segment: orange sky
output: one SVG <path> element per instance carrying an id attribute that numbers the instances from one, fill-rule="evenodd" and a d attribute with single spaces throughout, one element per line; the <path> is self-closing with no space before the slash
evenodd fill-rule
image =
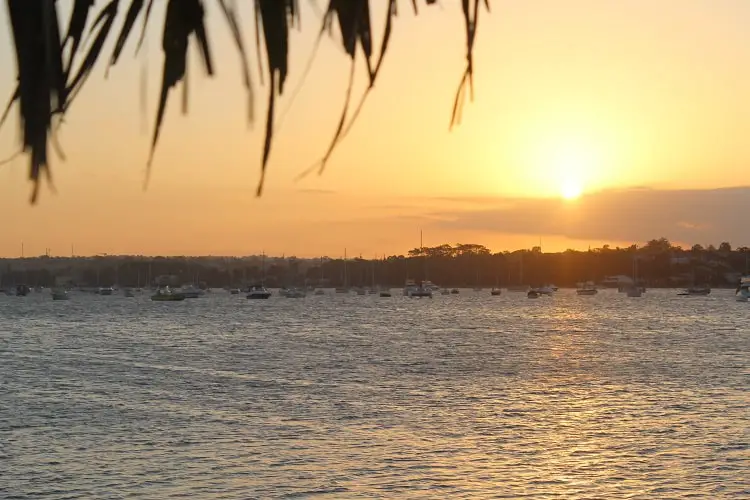
<path id="1" fill-rule="evenodd" d="M 300 81 L 319 23 L 308 2 L 301 2 L 303 30 L 293 34 L 290 81 L 277 109 L 280 120 L 264 197 L 256 200 L 266 89 L 261 88 L 252 51 L 258 122 L 248 129 L 236 53 L 215 8 L 207 9 L 218 77 L 207 80 L 192 59 L 189 115 L 180 115 L 181 89 L 173 93 L 147 191 L 142 190 L 159 82 L 161 16 L 154 17 L 148 43 L 149 64 L 148 115 L 139 112 L 140 65 L 131 42 L 107 81 L 101 65 L 70 112 L 60 137 L 68 161 L 52 160 L 57 195 L 43 188 L 40 204 L 30 207 L 25 158 L 0 167 L 0 212 L 3 216 L 0 256 L 18 256 L 23 241 L 27 254 L 68 254 L 73 243 L 76 253 L 217 254 L 285 253 L 303 256 L 326 255 L 402 253 L 418 244 L 421 228 L 427 245 L 458 241 L 483 243 L 497 250 L 535 246 L 542 238 L 544 250 L 618 244 L 664 236 L 679 242 L 750 244 L 743 217 L 750 191 L 709 191 L 716 188 L 746 186 L 745 169 L 750 153 L 747 128 L 750 119 L 750 35 L 746 28 L 750 4 L 743 0 L 702 1 L 492 0 L 492 14 L 482 13 L 476 51 L 475 103 L 466 105 L 461 126 L 448 132 L 452 99 L 464 65 L 464 36 L 459 1 L 422 9 L 417 18 L 404 0 L 382 74 L 355 128 L 336 152 L 325 174 L 295 182 L 295 177 L 323 154 L 338 122 L 348 75 L 347 59 L 336 41 L 324 40 L 312 70 L 291 108 L 290 97 Z M 9 96 L 16 77 L 6 29 L 0 36 L 0 96 Z M 0 128 L 0 150 L 6 158 L 17 148 L 15 121 Z M 250 2 L 242 3 L 248 43 L 254 38 Z M 577 200 L 561 201 L 562 191 L 584 193 Z M 357 72 L 359 93 L 365 87 L 364 67 Z M 0 9 L 0 24 L 7 23 L 5 8 Z M 377 22 L 385 13 L 372 13 Z"/>

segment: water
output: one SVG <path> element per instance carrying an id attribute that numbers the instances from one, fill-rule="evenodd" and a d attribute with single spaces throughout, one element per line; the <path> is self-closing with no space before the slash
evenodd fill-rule
<path id="1" fill-rule="evenodd" d="M 427 299 L 388 298 L 333 295 L 253 302 L 218 290 L 206 298 L 170 303 L 151 303 L 146 295 L 134 298 L 73 295 L 69 302 L 53 302 L 46 293 L 23 298 L 0 297 L 0 498 L 308 498 L 610 498 L 749 498 L 750 442 L 750 305 L 734 302 L 730 291 L 714 291 L 710 297 L 675 297 L 675 291 L 652 291 L 635 300 L 609 290 L 594 297 L 577 297 L 571 290 L 533 301 L 513 292 L 492 298 L 488 291 Z"/>

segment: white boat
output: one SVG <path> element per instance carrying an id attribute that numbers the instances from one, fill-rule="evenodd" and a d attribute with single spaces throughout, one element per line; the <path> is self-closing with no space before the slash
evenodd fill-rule
<path id="1" fill-rule="evenodd" d="M 291 289 L 287 289 L 287 291 L 285 295 L 286 298 L 302 298 L 306 297 L 306 293 L 304 289 L 296 288 L 289 288 Z"/>
<path id="2" fill-rule="evenodd" d="M 254 285 L 249 287 L 247 296 L 245 297 L 248 299 L 267 299 L 271 297 L 272 293 L 262 285 Z"/>
<path id="3" fill-rule="evenodd" d="M 201 297 L 206 293 L 201 289 L 192 284 L 181 287 L 179 293 L 187 299 L 192 299 Z"/>
<path id="4" fill-rule="evenodd" d="M 736 290 L 736 294 L 738 301 L 747 301 L 750 297 L 750 276 L 744 276 L 740 278 L 740 282 Z"/>
<path id="5" fill-rule="evenodd" d="M 56 289 L 52 289 L 51 294 L 52 300 L 69 300 L 69 296 L 66 290 L 61 288 L 54 288 Z"/>
<path id="6" fill-rule="evenodd" d="M 407 280 L 404 289 L 404 295 L 409 297 L 416 298 L 433 298 L 433 293 L 432 289 L 426 288 L 421 285 L 417 285 L 413 280 Z"/>

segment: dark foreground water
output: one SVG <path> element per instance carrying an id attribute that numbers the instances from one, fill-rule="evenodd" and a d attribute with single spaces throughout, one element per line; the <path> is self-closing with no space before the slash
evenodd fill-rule
<path id="1" fill-rule="evenodd" d="M 571 290 L 534 301 L 513 293 L 497 297 L 470 291 L 429 300 L 332 295 L 256 302 L 218 290 L 205 298 L 177 303 L 153 303 L 145 296 L 134 298 L 75 295 L 67 302 L 52 302 L 46 293 L 23 298 L 0 297 L 0 498 L 390 498 L 534 498 L 589 499 L 750 498 L 750 304 L 735 303 L 730 292 L 715 292 L 709 297 L 677 298 L 674 291 L 651 291 L 639 300 L 608 291 L 593 297 L 577 297 Z"/>

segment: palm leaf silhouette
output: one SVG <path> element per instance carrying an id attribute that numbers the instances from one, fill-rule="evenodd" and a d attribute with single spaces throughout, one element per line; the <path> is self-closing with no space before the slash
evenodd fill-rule
<path id="1" fill-rule="evenodd" d="M 135 53 L 140 49 L 154 4 L 154 0 L 107 0 L 89 24 L 95 0 L 73 0 L 73 7 L 64 33 L 60 33 L 56 0 L 6 0 L 16 57 L 17 85 L 0 120 L 2 126 L 13 104 L 18 104 L 22 142 L 21 151 L 30 154 L 29 177 L 33 183 L 32 203 L 36 201 L 42 175 L 50 179 L 48 144 L 55 144 L 53 121 L 62 118 L 87 82 L 100 57 L 122 4 L 128 3 L 122 27 L 117 35 L 107 68 L 118 62 L 139 18 L 143 20 Z M 162 39 L 164 58 L 161 89 L 148 162 L 149 171 L 157 145 L 170 92 L 178 83 L 183 82 L 183 111 L 187 106 L 187 50 L 191 39 L 196 43 L 206 72 L 210 77 L 215 72 L 204 20 L 206 3 L 213 5 L 222 12 L 240 58 L 243 82 L 248 96 L 248 117 L 253 120 L 254 91 L 250 75 L 247 49 L 243 41 L 243 31 L 233 0 L 167 0 Z M 314 167 L 321 173 L 336 147 L 352 127 L 376 80 L 387 52 L 397 13 L 397 0 L 329 0 L 320 29 L 319 37 L 336 22 L 341 34 L 341 45 L 351 60 L 352 71 L 360 48 L 368 71 L 369 85 L 349 117 L 353 71 L 343 110 L 332 140 L 323 158 Z M 261 195 L 272 147 L 276 98 L 283 94 L 289 70 L 289 31 L 300 25 L 298 0 L 254 0 L 257 61 L 262 85 L 267 76 L 269 84 L 265 136 L 257 195 Z M 459 122 L 461 108 L 466 91 L 472 94 L 473 62 L 472 56 L 481 0 L 461 0 L 466 34 L 466 67 L 457 92 L 451 116 L 451 126 Z M 377 57 L 373 60 L 372 6 L 384 4 L 386 8 L 385 28 Z M 265 48 L 265 71 L 261 52 L 261 31 Z M 417 0 L 410 0 L 415 14 L 419 12 Z M 435 4 L 438 0 L 424 0 L 425 5 Z M 489 11 L 489 0 L 483 0 L 484 6 Z"/>

